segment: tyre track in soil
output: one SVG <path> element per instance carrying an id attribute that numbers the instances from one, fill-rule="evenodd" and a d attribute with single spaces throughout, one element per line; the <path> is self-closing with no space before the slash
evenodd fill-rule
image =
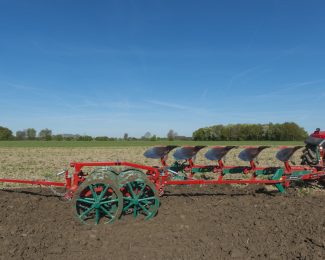
<path id="1" fill-rule="evenodd" d="M 100 257 L 107 259 L 129 259 L 133 257 L 140 259 L 266 259 L 325 259 L 325 193 L 302 195 L 292 189 L 286 195 L 278 194 L 267 194 L 257 187 L 203 186 L 205 187 L 177 187 L 169 188 L 166 195 L 162 197 L 159 213 L 154 219 L 145 222 L 126 219 L 119 221 L 114 224 L 95 227 L 82 225 L 73 216 L 70 203 L 62 201 L 50 193 L 46 188 L 40 191 L 39 189 L 7 190 L 0 190 L 0 259 L 86 259 Z"/>

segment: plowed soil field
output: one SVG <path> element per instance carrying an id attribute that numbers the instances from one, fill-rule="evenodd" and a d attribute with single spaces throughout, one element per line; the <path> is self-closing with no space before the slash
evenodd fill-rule
<path id="1" fill-rule="evenodd" d="M 161 206 L 156 217 L 148 221 L 140 221 L 129 219 L 123 219 L 111 225 L 87 226 L 78 222 L 72 212 L 70 203 L 52 195 L 47 189 L 29 188 L 15 190 L 9 189 L 0 190 L 0 259 L 143 259 L 310 259 L 325 259 L 325 197 L 323 192 L 304 194 L 296 190 L 291 190 L 285 195 L 277 193 L 266 193 L 262 187 L 255 186 L 243 187 L 219 186 L 203 186 L 201 187 L 170 187 L 161 199 Z"/>

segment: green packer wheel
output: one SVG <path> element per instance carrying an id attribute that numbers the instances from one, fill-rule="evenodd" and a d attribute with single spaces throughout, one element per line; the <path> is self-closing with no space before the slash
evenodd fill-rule
<path id="1" fill-rule="evenodd" d="M 119 178 L 119 183 L 120 189 L 123 195 L 123 215 L 131 215 L 135 218 L 143 218 L 146 220 L 150 219 L 156 215 L 160 206 L 158 194 L 156 189 L 153 183 L 149 181 L 149 180 L 143 172 L 136 170 L 129 170 L 120 173 Z"/>
<path id="2" fill-rule="evenodd" d="M 96 171 L 89 176 L 85 182 L 81 184 L 74 195 L 72 200 L 74 212 L 80 221 L 86 224 L 92 224 L 111 223 L 120 217 L 123 209 L 123 195 L 119 189 L 116 176 L 114 173 L 107 170 L 100 169 L 99 171 Z"/>

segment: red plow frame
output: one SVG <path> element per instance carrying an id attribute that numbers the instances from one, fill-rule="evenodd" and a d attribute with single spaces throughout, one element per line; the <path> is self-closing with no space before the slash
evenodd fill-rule
<path id="1" fill-rule="evenodd" d="M 65 170 L 59 174 L 65 176 L 65 182 L 59 182 L 43 180 L 0 179 L 0 182 L 38 185 L 65 188 L 64 198 L 72 199 L 77 212 L 77 216 L 84 222 L 93 215 L 96 224 L 100 223 L 102 216 L 106 217 L 107 223 L 131 212 L 134 217 L 138 216 L 140 211 L 145 213 L 146 219 L 153 217 L 157 213 L 159 206 L 158 196 L 163 195 L 166 185 L 210 185 L 233 184 L 251 184 L 274 185 L 280 192 L 284 192 L 287 187 L 293 182 L 299 181 L 303 182 L 314 181 L 325 181 L 325 170 L 324 163 L 321 159 L 318 166 L 292 166 L 289 162 L 291 157 L 300 147 L 282 147 L 277 154 L 277 158 L 284 163 L 284 167 L 257 167 L 255 161 L 260 152 L 269 147 L 264 146 L 258 147 L 247 147 L 238 155 L 241 160 L 249 162 L 249 166 L 231 166 L 225 165 L 223 158 L 230 150 L 238 147 L 228 146 L 224 147 L 218 146 L 212 148 L 205 154 L 206 158 L 217 163 L 210 165 L 198 165 L 194 163 L 196 154 L 204 147 L 200 146 L 194 147 L 179 147 L 174 154 L 175 161 L 172 166 L 166 163 L 168 154 L 175 146 L 162 146 L 149 149 L 144 155 L 148 158 L 160 160 L 161 166 L 149 166 L 123 161 L 91 162 L 71 162 L 72 172 Z M 196 179 L 193 175 L 207 172 L 214 173 L 214 179 Z M 88 175 L 83 172 L 84 167 L 94 167 L 104 171 Z M 231 174 L 241 174 L 242 178 L 224 178 Z M 114 169 L 123 167 L 127 169 L 117 173 Z"/>
<path id="2" fill-rule="evenodd" d="M 155 185 L 158 190 L 163 191 L 164 187 L 170 185 L 184 185 L 235 184 L 263 184 L 267 185 L 282 184 L 287 188 L 292 180 L 293 179 L 287 178 L 293 173 L 299 171 L 309 171 L 309 173 L 302 176 L 300 180 L 316 180 L 325 178 L 325 173 L 324 166 L 320 165 L 319 167 L 297 166 L 291 166 L 288 161 L 284 161 L 284 175 L 281 179 L 275 180 L 257 179 L 257 176 L 253 174 L 252 178 L 248 179 L 224 179 L 224 175 L 219 173 L 224 169 L 229 170 L 239 166 L 225 166 L 222 160 L 218 160 L 218 165 L 211 166 L 203 165 L 198 165 L 193 162 L 192 158 L 188 158 L 188 167 L 187 169 L 190 173 L 190 177 L 185 180 L 171 180 L 170 181 L 165 157 L 161 157 L 161 167 L 154 166 L 150 166 L 123 161 L 91 162 L 71 162 L 70 165 L 74 169 L 73 174 L 66 170 L 60 174 L 65 174 L 65 182 L 61 182 L 42 180 L 11 179 L 5 178 L 0 178 L 0 182 L 7 183 L 26 184 L 46 186 L 65 187 L 70 194 L 77 190 L 80 184 L 85 181 L 86 177 L 81 170 L 85 167 L 114 167 L 121 166 L 128 167 L 145 171 L 148 177 Z M 213 172 L 219 175 L 217 179 L 210 180 L 198 179 L 193 179 L 193 169 L 212 169 Z M 241 166 L 243 173 L 261 171 L 267 169 L 266 167 L 257 167 L 254 160 L 250 160 L 250 167 Z"/>

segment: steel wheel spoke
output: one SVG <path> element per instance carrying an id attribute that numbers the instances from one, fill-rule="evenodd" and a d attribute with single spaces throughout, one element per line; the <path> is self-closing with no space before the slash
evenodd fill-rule
<path id="1" fill-rule="evenodd" d="M 80 204 L 76 207 L 79 207 L 83 209 L 88 210 L 90 208 Z"/>
<path id="2" fill-rule="evenodd" d="M 118 199 L 112 199 L 114 200 L 104 201 L 100 202 L 100 205 L 104 205 L 110 203 L 114 203 L 118 202 Z"/>
<path id="3" fill-rule="evenodd" d="M 90 211 L 94 209 L 94 205 L 92 205 L 89 209 L 83 212 L 79 217 L 79 218 L 83 219 L 83 217 L 87 215 Z"/>
<path id="4" fill-rule="evenodd" d="M 136 196 L 133 190 L 133 188 L 131 184 L 132 183 L 127 183 L 128 187 L 130 190 L 130 192 L 133 198 L 136 198 Z"/>
<path id="5" fill-rule="evenodd" d="M 95 199 L 94 198 L 84 197 L 83 199 L 88 201 L 93 202 Z"/>
<path id="6" fill-rule="evenodd" d="M 136 218 L 137 216 L 137 205 L 134 205 L 133 217 Z"/>
<path id="7" fill-rule="evenodd" d="M 107 210 L 102 206 L 99 208 L 107 215 L 112 219 L 115 217 Z"/>
<path id="8" fill-rule="evenodd" d="M 101 193 L 98 200 L 100 200 L 98 201 L 102 200 L 103 197 L 107 191 L 109 187 L 109 185 L 105 185 L 105 187 Z"/>
<path id="9" fill-rule="evenodd" d="M 132 205 L 134 205 L 131 201 L 123 210 L 125 211 L 129 209 Z"/>
<path id="10" fill-rule="evenodd" d="M 77 199 L 78 202 L 83 202 L 89 204 L 93 204 L 94 202 L 95 201 L 91 201 L 81 198 Z"/>
<path id="11" fill-rule="evenodd" d="M 154 197 L 149 197 L 140 199 L 138 200 L 139 202 L 151 200 L 155 200 L 157 198 L 153 196 Z"/>
<path id="12" fill-rule="evenodd" d="M 137 196 L 139 199 L 143 193 L 144 189 L 145 189 L 146 185 L 144 182 L 143 185 L 140 191 Z"/>
<path id="13" fill-rule="evenodd" d="M 96 208 L 96 224 L 99 224 L 100 217 L 100 213 L 99 209 Z"/>
<path id="14" fill-rule="evenodd" d="M 92 194 L 94 199 L 97 199 L 98 196 L 97 195 L 93 188 L 92 183 L 91 185 L 90 183 L 89 188 Z"/>
<path id="15" fill-rule="evenodd" d="M 141 208 L 142 209 L 146 212 L 147 215 L 150 215 L 151 214 L 148 210 L 147 208 L 140 204 L 139 205 Z"/>
<path id="16" fill-rule="evenodd" d="M 147 201 L 149 202 L 143 201 L 138 202 L 143 204 L 140 205 L 146 205 L 150 206 L 155 205 L 151 202 L 153 201 Z"/>

